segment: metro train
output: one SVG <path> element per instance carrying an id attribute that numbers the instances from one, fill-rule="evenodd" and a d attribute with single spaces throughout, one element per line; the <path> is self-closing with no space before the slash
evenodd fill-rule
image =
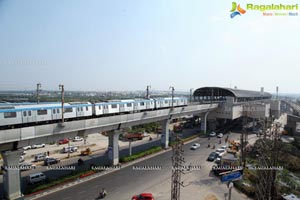
<path id="1" fill-rule="evenodd" d="M 78 119 L 83 118 L 104 116 L 117 114 L 139 112 L 150 110 L 154 110 L 166 108 L 170 108 L 172 105 L 172 98 L 160 98 L 158 99 L 145 99 L 113 100 L 106 102 L 97 102 L 93 103 L 87 102 L 82 102 L 64 103 L 64 119 L 67 121 L 73 119 Z M 54 103 L 48 103 L 34 104 L 30 103 L 17 105 L 18 104 L 0 104 L 0 127 L 9 127 L 28 124 L 55 121 L 61 120 L 62 116 L 61 111 L 62 111 L 61 102 Z M 173 107 L 187 106 L 188 100 L 187 98 L 173 97 Z"/>

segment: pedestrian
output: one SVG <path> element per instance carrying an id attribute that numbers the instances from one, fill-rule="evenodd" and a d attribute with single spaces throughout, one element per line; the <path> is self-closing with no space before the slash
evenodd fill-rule
<path id="1" fill-rule="evenodd" d="M 50 152 L 48 150 L 47 153 L 48 157 L 50 154 Z"/>

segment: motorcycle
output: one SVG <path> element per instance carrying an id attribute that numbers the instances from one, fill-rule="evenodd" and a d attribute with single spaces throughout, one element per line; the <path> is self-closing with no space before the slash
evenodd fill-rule
<path id="1" fill-rule="evenodd" d="M 107 192 L 105 190 L 101 192 L 100 191 L 98 199 L 103 199 L 107 196 Z"/>

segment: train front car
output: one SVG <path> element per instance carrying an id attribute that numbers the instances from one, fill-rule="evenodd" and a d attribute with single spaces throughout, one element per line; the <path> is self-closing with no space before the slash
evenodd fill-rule
<path id="1" fill-rule="evenodd" d="M 16 111 L 15 106 L 1 106 L 0 109 L 0 127 L 7 127 L 16 124 L 21 124 L 22 122 L 22 115 L 21 110 L 17 110 Z"/>
<path id="2" fill-rule="evenodd" d="M 31 103 L 29 104 L 23 104 L 11 106 L 7 107 L 8 106 L 0 106 L 0 126 L 3 127 L 9 127 L 22 124 L 35 123 L 47 121 L 51 121 L 53 119 L 52 116 L 52 109 L 57 108 L 58 108 L 59 104 L 58 103 L 36 104 Z"/>

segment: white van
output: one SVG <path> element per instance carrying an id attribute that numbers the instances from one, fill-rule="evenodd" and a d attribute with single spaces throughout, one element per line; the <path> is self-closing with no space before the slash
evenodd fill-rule
<path id="1" fill-rule="evenodd" d="M 45 181 L 46 177 L 44 173 L 40 172 L 32 174 L 29 175 L 29 183 L 32 184 L 43 181 Z"/>

